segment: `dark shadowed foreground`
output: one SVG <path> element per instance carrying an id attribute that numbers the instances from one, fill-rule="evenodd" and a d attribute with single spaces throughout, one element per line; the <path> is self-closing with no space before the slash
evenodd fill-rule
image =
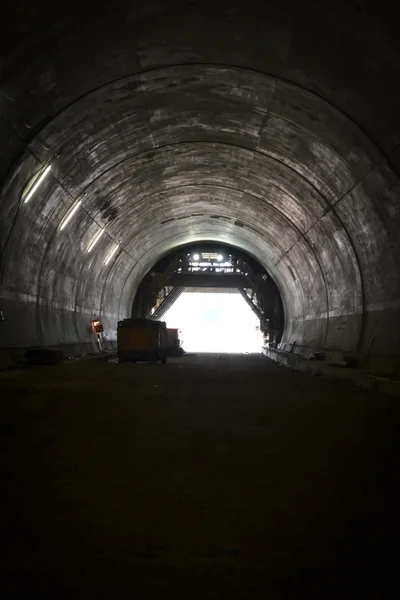
<path id="1" fill-rule="evenodd" d="M 46 367 L 0 373 L 1 413 L 3 532 L 2 586 L 7 598 L 98 598 L 203 599 L 294 598 L 302 591 L 319 598 L 398 598 L 399 520 L 398 468 L 400 411 L 397 402 L 318 377 L 314 378 L 279 368 L 261 356 L 196 355 L 172 360 L 167 365 L 115 364 L 102 359 L 76 361 L 57 367 Z"/>

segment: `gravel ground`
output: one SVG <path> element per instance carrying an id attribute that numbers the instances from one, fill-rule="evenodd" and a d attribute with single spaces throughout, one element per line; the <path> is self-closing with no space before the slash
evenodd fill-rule
<path id="1" fill-rule="evenodd" d="M 259 355 L 203 355 L 172 359 L 167 365 L 119 364 L 106 357 L 0 373 L 2 497 L 3 598 L 90 598 L 209 599 L 294 598 L 306 591 L 308 598 L 399 598 L 399 493 L 397 489 L 400 448 L 400 405 L 396 401 L 317 376 L 313 377 L 283 369 Z"/>

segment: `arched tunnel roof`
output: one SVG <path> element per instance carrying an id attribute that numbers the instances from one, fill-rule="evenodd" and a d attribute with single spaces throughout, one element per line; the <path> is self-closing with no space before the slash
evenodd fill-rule
<path id="1" fill-rule="evenodd" d="M 100 312 L 111 337 L 118 319 L 129 314 L 134 294 L 143 276 L 160 257 L 179 245 L 198 240 L 213 240 L 234 245 L 255 256 L 274 278 L 282 294 L 286 316 L 285 340 L 313 346 L 355 350 L 377 321 L 375 351 L 398 353 L 398 340 L 391 324 L 399 309 L 399 217 L 400 113 L 398 109 L 400 48 L 390 14 L 383 15 L 362 2 L 242 2 L 151 2 L 116 2 L 107 9 L 61 7 L 56 16 L 44 2 L 18 4 L 2 22 L 4 51 L 0 67 L 1 161 L 2 303 L 21 325 L 4 327 L 1 345 L 60 344 L 88 342 L 88 318 Z M 49 163 L 52 169 L 28 203 L 21 201 L 24 188 L 34 173 Z M 62 231 L 60 223 L 77 200 L 82 204 Z M 86 251 L 91 240 L 105 229 L 91 253 Z M 118 243 L 118 249 L 106 265 L 106 258 Z"/>

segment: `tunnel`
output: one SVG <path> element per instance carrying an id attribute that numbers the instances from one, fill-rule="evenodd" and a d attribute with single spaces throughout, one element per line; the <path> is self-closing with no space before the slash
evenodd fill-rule
<path id="1" fill-rule="evenodd" d="M 400 414 L 400 68 L 399 8 L 367 0 L 131 0 L 63 2 L 3 0 L 0 13 L 0 507 L 3 548 L 1 590 L 3 598 L 191 600 L 292 600 L 298 596 L 328 600 L 379 600 L 399 598 L 400 518 L 399 514 Z M 216 289 L 213 273 L 190 271 L 203 250 L 240 259 L 255 271 L 260 288 L 247 280 L 248 268 L 215 273 L 250 315 L 252 332 L 264 340 L 259 352 L 244 351 L 236 316 L 228 315 L 227 351 L 178 347 L 179 321 L 167 327 L 175 333 L 175 355 L 130 347 L 133 325 L 168 336 L 163 312 L 187 285 L 202 282 L 204 289 Z M 183 252 L 187 259 L 172 273 L 170 266 Z M 125 356 L 117 338 L 125 324 Z M 214 336 L 216 317 L 204 335 Z"/>
<path id="2" fill-rule="evenodd" d="M 396 366 L 399 354 L 398 320 L 399 316 L 399 211 L 400 119 L 398 109 L 398 39 L 391 15 L 366 2 L 292 2 L 259 4 L 251 2 L 121 2 L 95 10 L 81 2 L 77 12 L 65 4 L 54 13 L 46 2 L 7 4 L 2 21 L 2 59 L 0 67 L 1 161 L 1 348 L 44 346 L 81 351 L 93 346 L 89 320 L 99 314 L 104 326 L 104 340 L 114 342 L 117 321 L 128 316 L 140 281 L 159 258 L 183 244 L 206 240 L 231 244 L 256 257 L 278 285 L 285 309 L 284 349 L 295 342 L 299 352 L 306 348 L 358 353 L 374 332 L 369 352 L 371 363 Z"/>

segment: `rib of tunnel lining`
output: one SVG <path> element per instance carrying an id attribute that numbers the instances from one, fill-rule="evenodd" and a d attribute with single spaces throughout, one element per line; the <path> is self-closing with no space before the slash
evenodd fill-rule
<path id="1" fill-rule="evenodd" d="M 397 335 L 389 326 L 398 313 L 399 282 L 397 230 L 399 178 L 387 156 L 397 140 L 387 144 L 385 155 L 357 123 L 365 110 L 338 110 L 324 86 L 324 73 L 317 87 L 318 68 L 310 63 L 312 83 L 272 63 L 260 58 L 260 40 L 247 41 L 246 52 L 239 54 L 240 36 L 229 40 L 225 29 L 256 26 L 248 16 L 241 27 L 234 23 L 218 30 L 218 13 L 209 33 L 208 52 L 196 29 L 190 42 L 186 28 L 167 28 L 159 39 L 162 18 L 143 18 L 148 27 L 138 37 L 136 55 L 125 39 L 130 27 L 121 21 L 119 35 L 106 38 L 111 58 L 97 55 L 105 73 L 79 66 L 78 49 L 69 65 L 60 60 L 75 42 L 77 49 L 85 45 L 84 32 L 68 29 L 56 57 L 43 65 L 33 63 L 19 72 L 12 60 L 9 77 L 2 81 L 2 137 L 8 141 L 3 152 L 4 173 L 1 195 L 2 233 L 7 242 L 2 259 L 2 304 L 6 318 L 1 337 L 1 346 L 91 344 L 89 324 L 93 314 L 101 314 L 107 340 L 114 340 L 117 321 L 129 315 L 133 297 L 143 277 L 160 258 L 180 245 L 207 239 L 234 245 L 257 258 L 276 282 L 282 296 L 286 318 L 283 342 L 355 352 L 377 322 L 374 351 L 393 355 L 399 352 Z M 21 193 L 34 172 L 51 160 L 52 172 L 29 203 L 21 204 Z M 83 203 L 64 231 L 59 230 L 60 221 L 78 198 Z M 105 231 L 92 253 L 87 253 L 88 243 L 102 227 Z M 92 36 L 101 35 L 102 20 L 91 24 Z M 120 247 L 107 266 L 105 258 L 115 243 Z M 32 131 L 27 145 L 25 116 L 28 112 Z M 31 85 L 34 101 L 30 105 L 23 92 Z M 189 10 L 184 19 L 191 23 L 193 18 Z M 294 37 L 292 23 L 286 25 Z"/>

